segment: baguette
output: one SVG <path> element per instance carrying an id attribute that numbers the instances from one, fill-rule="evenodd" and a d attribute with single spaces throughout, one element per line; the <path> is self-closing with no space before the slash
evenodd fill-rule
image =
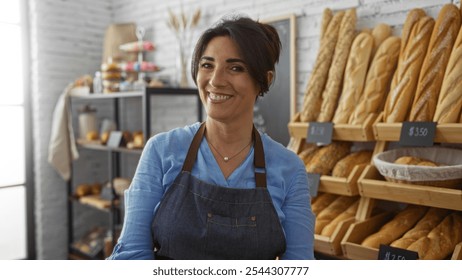
<path id="1" fill-rule="evenodd" d="M 322 99 L 321 108 L 317 120 L 319 122 L 329 122 L 332 120 L 340 93 L 345 69 L 351 46 L 355 36 L 355 29 L 357 20 L 355 7 L 347 10 L 340 25 L 339 36 L 335 49 L 334 55 L 332 60 L 332 64 L 329 70 L 326 85 L 322 94 Z"/>
<path id="2" fill-rule="evenodd" d="M 336 199 L 323 210 L 316 216 L 315 227 L 315 234 L 320 234 L 325 226 L 330 223 L 333 219 L 350 207 L 357 199 L 357 197 L 345 196 L 340 196 Z"/>
<path id="3" fill-rule="evenodd" d="M 344 10 L 336 13 L 330 21 L 324 37 L 321 38 L 320 46 L 312 72 L 305 90 L 303 106 L 300 116 L 301 122 L 310 122 L 316 120 L 321 108 L 322 100 L 322 93 L 326 84 L 328 74 L 332 61 L 337 42 L 341 22 L 345 14 Z"/>
<path id="4" fill-rule="evenodd" d="M 447 258 L 454 250 L 455 246 L 462 241 L 462 215 L 457 212 L 453 212 L 444 218 L 442 222 L 437 225 L 434 229 L 430 231 L 428 235 L 419 239 L 410 245 L 407 250 L 418 252 L 419 256 L 419 259 L 428 260 L 439 260 Z"/>
<path id="5" fill-rule="evenodd" d="M 433 121 L 440 123 L 455 123 L 459 122 L 459 116 L 462 106 L 462 63 L 460 63 L 462 60 L 462 27 L 459 32 L 451 53 L 444 76 Z"/>
<path id="6" fill-rule="evenodd" d="M 459 9 L 453 4 L 445 4 L 440 11 L 433 30 L 427 52 L 421 69 L 416 92 L 410 114 L 409 121 L 432 121 L 436 108 L 437 101 L 447 64 L 455 41 L 461 25 L 461 17 Z"/>
<path id="7" fill-rule="evenodd" d="M 355 217 L 359 204 L 359 198 L 358 200 L 352 204 L 343 212 L 341 213 L 337 216 L 323 228 L 320 234 L 324 236 L 326 236 L 331 237 L 333 233 L 339 224 L 342 222 Z"/>
<path id="8" fill-rule="evenodd" d="M 401 43 L 401 39 L 395 36 L 391 36 L 386 39 L 379 47 L 372 61 L 367 74 L 364 91 L 362 97 L 349 119 L 348 123 L 356 125 L 363 124 L 366 119 L 370 114 L 379 112 L 383 108 L 390 86 L 391 81 L 397 65 Z"/>
<path id="9" fill-rule="evenodd" d="M 350 152 L 351 142 L 334 142 L 326 146 L 322 147 L 316 151 L 311 161 L 306 164 L 306 171 L 309 173 L 317 173 L 322 175 L 326 175 L 330 174 L 336 163 Z"/>
<path id="10" fill-rule="evenodd" d="M 410 205 L 400 212 L 391 220 L 384 225 L 375 233 L 365 238 L 361 244 L 363 246 L 365 246 L 378 249 L 381 244 L 388 245 L 395 240 L 399 238 L 406 232 L 414 226 L 424 215 L 427 210 L 427 207 L 412 205 Z"/>
<path id="11" fill-rule="evenodd" d="M 371 56 L 374 40 L 372 36 L 369 33 L 363 32 L 356 36 L 352 44 L 345 70 L 343 88 L 338 104 L 337 108 L 334 115 L 333 122 L 337 124 L 346 124 L 356 105 L 359 101 L 362 94 Z"/>
<path id="12" fill-rule="evenodd" d="M 325 8 L 323 11 L 321 26 L 321 34 L 320 38 L 322 41 L 322 39 L 325 35 L 327 31 L 329 24 L 333 17 L 334 16 L 332 10 L 328 8 Z"/>
<path id="13" fill-rule="evenodd" d="M 416 225 L 410 230 L 405 233 L 401 238 L 394 241 L 389 246 L 405 249 L 407 249 L 409 246 L 420 238 L 428 235 L 428 233 L 432 230 L 448 215 L 450 211 L 446 209 L 438 208 L 430 208 L 422 219 L 420 219 Z"/>
<path id="14" fill-rule="evenodd" d="M 339 197 L 339 196 L 334 194 L 328 193 L 321 193 L 312 204 L 312 211 L 315 215 L 316 216 L 323 210 L 328 207 L 331 203 Z"/>
<path id="15" fill-rule="evenodd" d="M 371 161 L 372 155 L 372 151 L 366 150 L 362 150 L 364 151 L 360 151 L 352 153 L 343 158 L 335 164 L 335 165 L 332 171 L 332 176 L 335 177 L 348 177 L 355 166 L 358 165 L 366 164 Z"/>
<path id="16" fill-rule="evenodd" d="M 371 34 L 373 37 L 374 41 L 374 45 L 372 50 L 371 57 L 373 57 L 380 46 L 384 41 L 392 35 L 392 31 L 391 27 L 387 24 L 383 23 L 380 23 L 375 26 L 371 32 Z"/>
<path id="17" fill-rule="evenodd" d="M 400 55 L 397 68 L 392 82 L 392 86 L 387 98 L 384 110 L 384 121 L 388 123 L 401 122 L 405 120 L 407 116 L 409 106 L 413 101 L 414 92 L 416 88 L 421 66 L 425 57 L 433 28 L 435 23 L 433 18 L 425 16 L 418 21 L 413 27 L 407 43 L 403 53 Z"/>
<path id="18" fill-rule="evenodd" d="M 315 153 L 319 148 L 317 145 L 313 144 L 311 144 L 311 145 L 307 147 L 298 155 L 300 159 L 304 162 L 305 165 L 309 163 L 312 159 Z"/>

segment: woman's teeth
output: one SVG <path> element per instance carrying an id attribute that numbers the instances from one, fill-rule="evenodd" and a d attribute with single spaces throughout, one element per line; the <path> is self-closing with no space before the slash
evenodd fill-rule
<path id="1" fill-rule="evenodd" d="M 209 98 L 214 101 L 221 101 L 226 100 L 231 98 L 230 96 L 226 95 L 220 95 L 212 93 L 209 93 Z"/>

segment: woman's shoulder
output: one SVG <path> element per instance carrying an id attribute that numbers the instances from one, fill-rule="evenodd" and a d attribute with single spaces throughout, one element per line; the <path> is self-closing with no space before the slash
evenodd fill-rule
<path id="1" fill-rule="evenodd" d="M 281 165 L 284 165 L 291 168 L 297 167 L 298 168 L 305 168 L 303 163 L 301 159 L 292 151 L 278 142 L 273 139 L 268 135 L 264 133 L 261 133 L 262 140 L 264 147 L 265 155 L 266 159 L 270 162 L 277 162 Z"/>

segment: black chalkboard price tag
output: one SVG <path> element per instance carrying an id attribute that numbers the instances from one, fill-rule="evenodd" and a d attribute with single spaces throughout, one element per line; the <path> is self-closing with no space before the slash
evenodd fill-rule
<path id="1" fill-rule="evenodd" d="M 331 143 L 332 141 L 333 127 L 333 123 L 331 122 L 310 122 L 308 128 L 306 142 L 311 143 L 322 144 L 327 145 Z"/>
<path id="2" fill-rule="evenodd" d="M 317 196 L 320 182 L 320 177 L 322 176 L 318 173 L 307 173 L 308 180 L 308 184 L 310 189 L 310 193 L 311 197 L 315 197 Z"/>
<path id="3" fill-rule="evenodd" d="M 418 254 L 417 252 L 403 249 L 389 246 L 381 244 L 379 248 L 378 260 L 417 260 L 418 258 Z"/>
<path id="4" fill-rule="evenodd" d="M 436 129 L 436 122 L 403 122 L 400 136 L 399 145 L 404 146 L 433 146 Z"/>

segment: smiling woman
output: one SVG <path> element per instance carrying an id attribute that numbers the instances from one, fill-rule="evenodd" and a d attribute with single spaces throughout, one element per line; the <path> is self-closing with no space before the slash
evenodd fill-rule
<path id="1" fill-rule="evenodd" d="M 310 207 L 310 192 L 304 164 L 299 157 L 266 134 L 259 132 L 253 123 L 255 101 L 267 92 L 274 78 L 274 70 L 280 54 L 281 43 L 275 27 L 244 17 L 237 17 L 222 20 L 204 32 L 198 41 L 193 55 L 192 74 L 207 114 L 206 121 L 156 135 L 146 144 L 131 186 L 125 196 L 126 214 L 122 234 L 109 259 L 313 259 L 314 217 Z"/>

